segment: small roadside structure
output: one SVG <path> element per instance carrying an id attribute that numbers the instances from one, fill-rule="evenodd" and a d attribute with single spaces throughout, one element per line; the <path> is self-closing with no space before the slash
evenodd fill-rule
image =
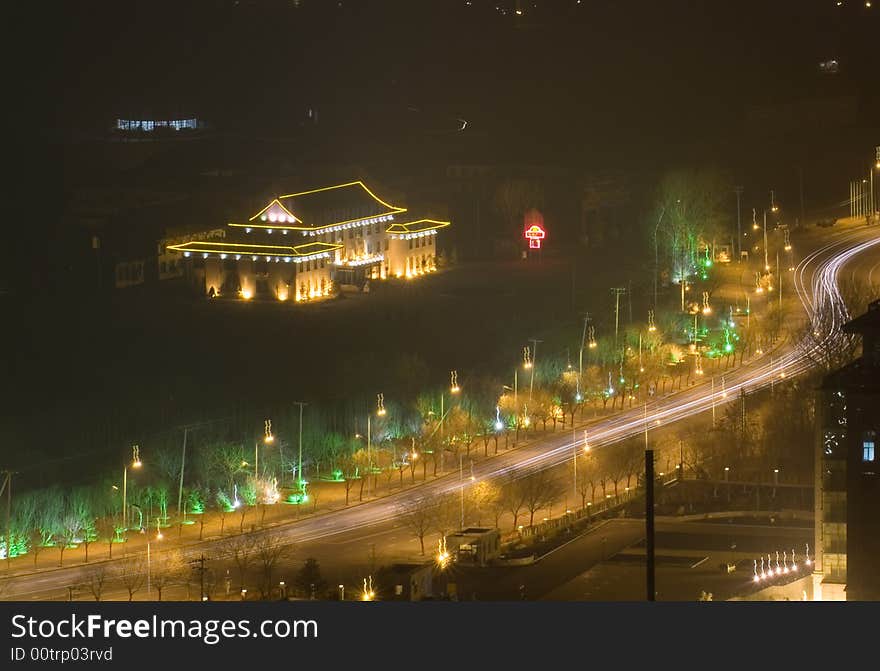
<path id="1" fill-rule="evenodd" d="M 500 532 L 493 528 L 469 527 L 446 537 L 447 550 L 460 562 L 480 566 L 486 566 L 500 554 Z"/>
<path id="2" fill-rule="evenodd" d="M 433 586 L 434 568 L 432 563 L 419 564 L 415 563 L 397 563 L 381 569 L 378 575 L 379 588 L 383 600 L 414 601 L 433 598 Z"/>

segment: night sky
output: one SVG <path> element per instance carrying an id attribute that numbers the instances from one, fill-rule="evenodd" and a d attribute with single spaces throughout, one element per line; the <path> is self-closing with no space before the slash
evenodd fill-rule
<path id="1" fill-rule="evenodd" d="M 877 8 L 868 11 L 853 1 L 838 9 L 832 0 L 619 3 L 604 0 L 525 2 L 316 2 L 113 2 L 104 13 L 78 3 L 65 7 L 66 15 L 54 25 L 60 39 L 45 46 L 60 61 L 44 75 L 51 84 L 62 130 L 97 128 L 120 113 L 194 113 L 226 128 L 254 128 L 292 133 L 303 108 L 312 106 L 341 125 L 390 124 L 397 128 L 415 113 L 421 126 L 442 128 L 459 116 L 468 119 L 473 129 L 502 139 L 529 139 L 551 151 L 594 149 L 637 156 L 642 146 L 673 151 L 679 145 L 713 140 L 744 107 L 841 90 L 865 92 L 877 103 Z M 839 58 L 842 72 L 834 78 L 817 76 L 818 61 Z"/>

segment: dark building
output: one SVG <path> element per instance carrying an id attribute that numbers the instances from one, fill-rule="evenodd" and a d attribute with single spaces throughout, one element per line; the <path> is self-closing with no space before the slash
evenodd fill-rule
<path id="1" fill-rule="evenodd" d="M 845 333 L 861 335 L 863 355 L 852 363 L 825 376 L 821 390 L 817 463 L 815 598 L 823 600 L 880 600 L 880 575 L 876 568 L 876 559 L 880 554 L 880 463 L 876 449 L 877 438 L 880 431 L 880 299 L 869 304 L 867 312 L 844 325 Z"/>

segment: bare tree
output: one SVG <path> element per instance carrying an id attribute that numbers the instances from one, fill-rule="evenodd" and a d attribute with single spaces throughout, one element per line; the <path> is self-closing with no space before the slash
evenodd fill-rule
<path id="1" fill-rule="evenodd" d="M 562 485 L 557 479 L 553 477 L 549 470 L 545 469 L 537 472 L 527 477 L 522 480 L 522 489 L 525 506 L 530 515 L 529 522 L 530 527 L 534 525 L 534 515 L 540 509 L 550 506 L 557 501 L 562 491 Z"/>
<path id="2" fill-rule="evenodd" d="M 345 489 L 345 505 L 348 506 L 350 502 L 350 497 L 351 491 L 355 483 L 360 478 L 357 459 L 351 454 L 346 454 L 340 460 L 340 464 L 341 476 L 343 480 Z"/>
<path id="3" fill-rule="evenodd" d="M 397 518 L 418 540 L 420 544 L 420 554 L 425 555 L 424 539 L 433 525 L 435 504 L 429 497 L 423 496 L 415 499 L 399 508 Z"/>
<path id="4" fill-rule="evenodd" d="M 63 557 L 66 548 L 73 543 L 78 533 L 82 532 L 82 525 L 79 517 L 73 510 L 68 510 L 62 517 L 59 522 L 59 527 L 54 534 L 54 541 L 60 550 L 59 563 L 60 568 L 63 564 Z"/>
<path id="5" fill-rule="evenodd" d="M 38 556 L 45 548 L 43 531 L 39 528 L 32 528 L 28 535 L 28 543 L 29 551 L 33 558 L 33 563 L 36 567 Z"/>
<path id="6" fill-rule="evenodd" d="M 127 591 L 129 596 L 128 601 L 131 602 L 135 593 L 139 591 L 145 584 L 147 568 L 143 555 L 129 555 L 121 560 L 118 565 L 118 577 Z"/>
<path id="7" fill-rule="evenodd" d="M 279 561 L 292 557 L 295 548 L 280 535 L 274 534 L 261 537 L 256 543 L 254 547 L 255 558 L 259 565 L 261 573 L 261 582 L 260 586 L 261 598 L 265 599 L 269 598 L 272 588 L 272 573 Z"/>
<path id="8" fill-rule="evenodd" d="M 522 480 L 518 480 L 510 477 L 501 487 L 501 497 L 504 503 L 504 509 L 512 514 L 513 520 L 513 528 L 516 529 L 519 516 L 526 504 L 526 494 L 525 487 Z"/>
<path id="9" fill-rule="evenodd" d="M 178 582 L 182 579 L 184 569 L 186 565 L 180 550 L 172 549 L 159 554 L 158 557 L 151 562 L 151 585 L 156 588 L 158 596 L 158 601 L 162 601 L 162 592 L 168 587 Z"/>
<path id="10" fill-rule="evenodd" d="M 433 510 L 433 526 L 442 536 L 446 536 L 454 529 L 458 528 L 462 524 L 460 493 L 443 495 L 435 502 Z"/>
<path id="11" fill-rule="evenodd" d="M 577 488 L 582 500 L 582 509 L 587 507 L 587 502 L 588 494 L 590 503 L 594 502 L 597 479 L 596 476 L 596 458 L 592 453 L 583 457 L 578 457 L 577 470 Z"/>
<path id="12" fill-rule="evenodd" d="M 84 591 L 90 593 L 96 602 L 100 601 L 105 588 L 105 584 L 107 580 L 108 574 L 106 566 L 102 564 L 93 568 L 87 573 L 85 582 L 79 587 Z"/>
<path id="13" fill-rule="evenodd" d="M 493 502 L 497 499 L 499 494 L 498 487 L 489 481 L 483 480 L 472 485 L 467 492 L 467 500 L 469 511 L 476 514 L 477 522 L 479 526 L 482 522 L 482 512 L 491 510 Z"/>
<path id="14" fill-rule="evenodd" d="M 255 559 L 256 540 L 251 534 L 245 534 L 229 539 L 225 546 L 226 553 L 235 564 L 238 570 L 240 587 L 244 587 L 245 579 L 248 569 L 253 563 Z"/>
<path id="15" fill-rule="evenodd" d="M 638 482 L 638 478 L 644 471 L 645 448 L 642 438 L 634 438 L 627 441 L 622 447 L 622 458 L 625 466 L 626 486 L 629 489 L 632 485 L 632 479 L 636 477 L 636 485 Z"/>

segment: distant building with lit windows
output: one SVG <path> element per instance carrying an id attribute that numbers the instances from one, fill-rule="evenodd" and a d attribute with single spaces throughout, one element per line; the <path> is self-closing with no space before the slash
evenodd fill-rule
<path id="1" fill-rule="evenodd" d="M 167 129 L 176 131 L 185 130 L 197 130 L 204 127 L 204 123 L 195 118 L 190 118 L 186 119 L 116 119 L 115 130 L 132 132 L 133 131 L 151 132 L 161 129 Z"/>
<path id="2" fill-rule="evenodd" d="M 399 278 L 411 279 L 437 270 L 437 233 L 450 222 L 411 216 L 404 207 L 389 204 L 380 198 L 360 180 L 343 184 L 277 196 L 245 221 L 229 223 L 224 229 L 161 241 L 159 252 L 159 278 L 184 275 L 201 287 L 209 297 L 291 299 L 296 302 L 319 299 L 333 295 L 341 285 L 363 285 L 366 281 Z"/>
<path id="3" fill-rule="evenodd" d="M 819 429 L 816 458 L 814 598 L 818 600 L 880 600 L 880 573 L 875 562 L 880 555 L 880 463 L 877 445 L 880 434 L 880 299 L 869 304 L 867 312 L 846 324 L 844 331 L 862 336 L 862 356 L 854 362 L 826 376 L 821 389 L 817 417 Z"/>

